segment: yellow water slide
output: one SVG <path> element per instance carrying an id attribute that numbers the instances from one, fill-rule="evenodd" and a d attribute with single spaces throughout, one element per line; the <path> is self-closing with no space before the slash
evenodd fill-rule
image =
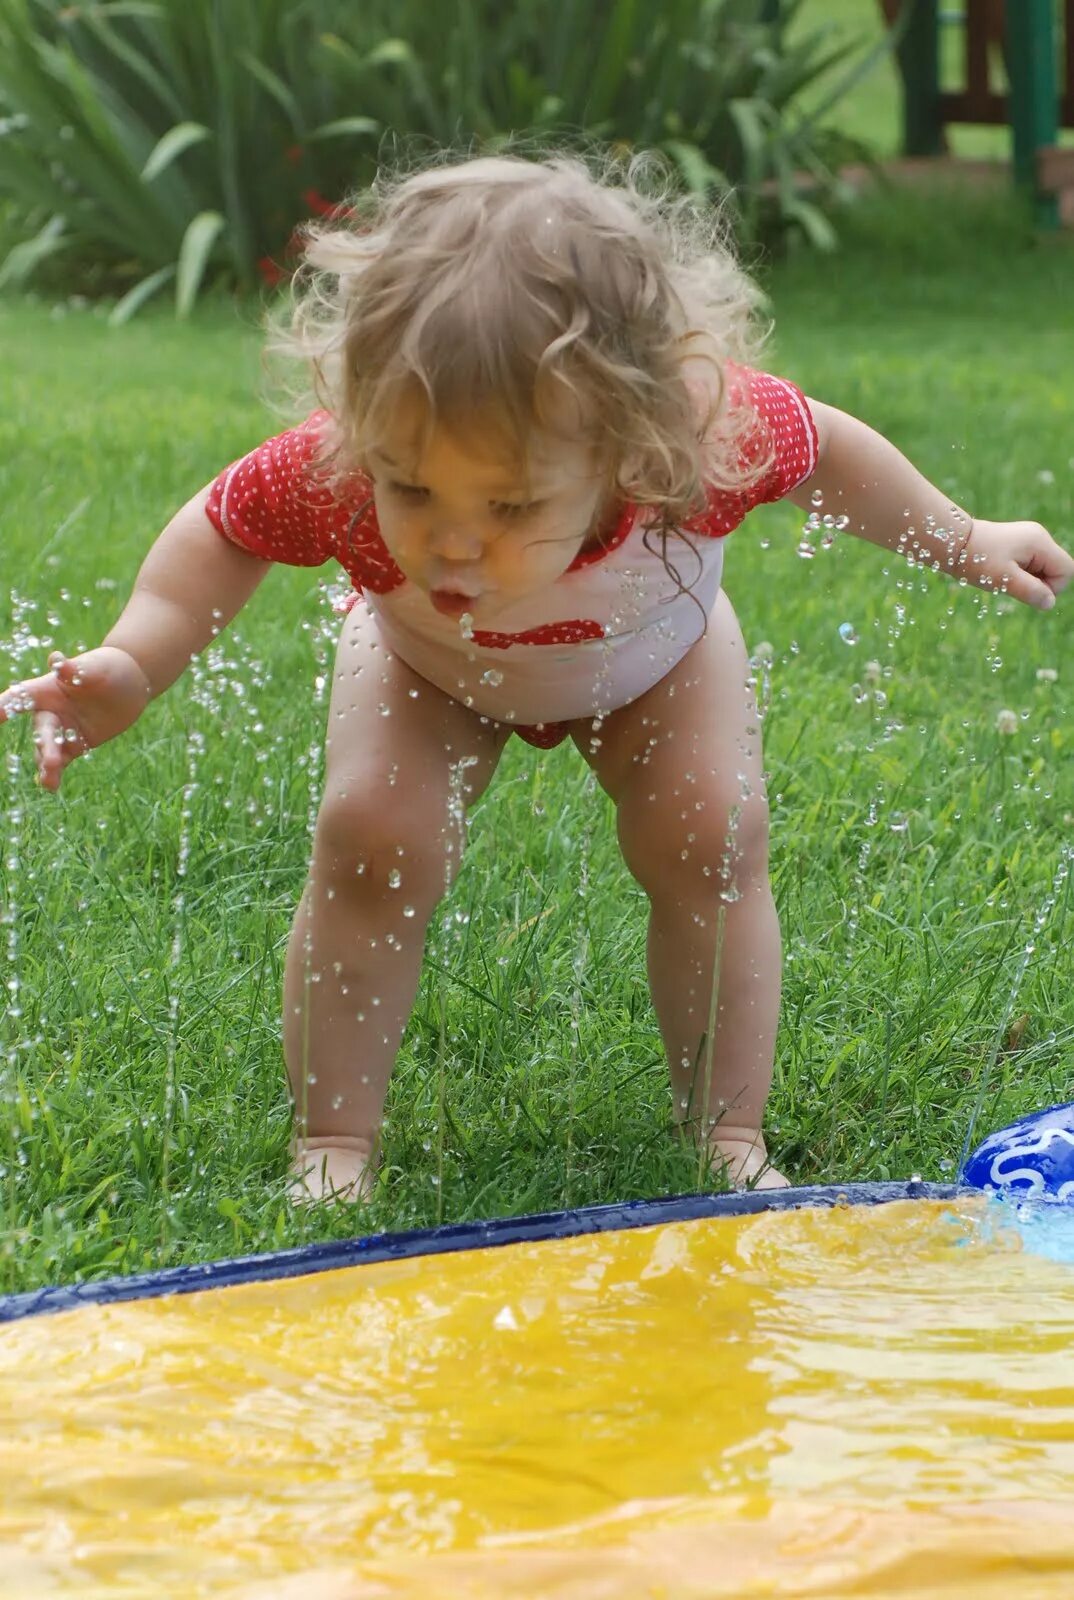
<path id="1" fill-rule="evenodd" d="M 1074 1594 L 1074 1269 L 1026 1249 L 1023 1231 L 993 1219 L 1001 1201 L 961 1198 L 722 1216 L 380 1262 L 249 1284 L 21 1318 L 0 1329 L 0 1596 L 349 1600 L 375 1596 L 616 1600 L 768 1597 L 1065 1600 Z"/>

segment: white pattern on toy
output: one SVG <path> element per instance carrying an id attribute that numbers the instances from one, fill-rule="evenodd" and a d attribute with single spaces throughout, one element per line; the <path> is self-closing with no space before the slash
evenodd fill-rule
<path id="1" fill-rule="evenodd" d="M 990 1178 L 998 1187 L 1010 1187 L 1017 1183 L 1027 1183 L 1029 1194 L 1034 1195 L 1044 1192 L 1046 1186 L 1044 1175 L 1034 1167 L 1019 1167 L 1010 1172 L 1004 1170 L 1007 1163 L 1043 1154 L 1057 1139 L 1074 1148 L 1074 1132 L 1061 1127 L 1044 1130 L 1036 1137 L 1008 1148 L 995 1156 L 990 1167 Z M 1061 1201 L 1074 1196 L 1074 1179 L 1061 1184 L 1056 1197 Z"/>

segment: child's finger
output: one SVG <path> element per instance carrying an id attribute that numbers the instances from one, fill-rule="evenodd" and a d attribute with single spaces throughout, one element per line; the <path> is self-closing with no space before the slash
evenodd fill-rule
<path id="1" fill-rule="evenodd" d="M 1046 577 L 1053 592 L 1057 594 L 1067 587 L 1074 577 L 1074 558 L 1064 549 L 1053 541 L 1051 559 Z"/>
<path id="2" fill-rule="evenodd" d="M 81 684 L 82 678 L 74 669 L 75 664 L 62 657 L 56 667 L 47 674 L 15 684 L 0 694 L 0 723 L 16 715 L 54 710 L 58 713 L 69 700 L 69 690 Z"/>
<path id="3" fill-rule="evenodd" d="M 14 716 L 35 711 L 36 705 L 29 684 L 16 684 L 0 694 L 0 722 L 6 721 Z"/>
<path id="4" fill-rule="evenodd" d="M 77 692 L 80 687 L 88 683 L 93 687 L 97 687 L 100 681 L 100 674 L 87 673 L 83 661 L 77 658 L 68 658 L 60 652 L 54 652 L 49 658 L 49 664 L 53 674 L 64 689 Z"/>
<path id="5" fill-rule="evenodd" d="M 1006 575 L 1006 590 L 1014 598 L 1043 612 L 1052 609 L 1056 603 L 1056 597 L 1048 583 L 1016 564 L 1012 564 Z"/>
<path id="6" fill-rule="evenodd" d="M 1055 594 L 1061 592 L 1074 577 L 1074 558 L 1045 530 L 1041 529 L 1027 546 L 1014 552 L 1015 560 L 1028 572 L 1044 581 Z"/>
<path id="7" fill-rule="evenodd" d="M 53 713 L 41 712 L 34 718 L 34 747 L 39 779 L 43 786 L 53 790 L 58 788 L 65 763 L 64 752 L 61 740 L 61 723 Z"/>

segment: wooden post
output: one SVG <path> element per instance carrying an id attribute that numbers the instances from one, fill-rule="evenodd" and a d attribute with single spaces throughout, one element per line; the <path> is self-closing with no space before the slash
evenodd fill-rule
<path id="1" fill-rule="evenodd" d="M 902 0 L 903 7 L 909 9 L 905 31 L 896 50 L 904 93 L 904 154 L 908 156 L 934 156 L 943 153 L 943 129 L 940 114 L 939 21 L 937 0 Z"/>
<path id="2" fill-rule="evenodd" d="M 1019 0 L 1006 6 L 1011 122 L 1015 179 L 1031 197 L 1038 227 L 1056 229 L 1059 223 L 1057 196 L 1042 189 L 1038 168 L 1039 153 L 1058 144 L 1058 91 L 1055 10 L 1053 0 Z"/>

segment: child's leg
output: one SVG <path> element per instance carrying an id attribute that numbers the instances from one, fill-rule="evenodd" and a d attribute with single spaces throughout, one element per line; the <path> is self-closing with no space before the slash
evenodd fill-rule
<path id="1" fill-rule="evenodd" d="M 711 1145 L 725 1157 L 734 1181 L 758 1177 L 762 1187 L 786 1182 L 768 1166 L 761 1126 L 772 1074 L 781 989 L 780 930 L 768 876 L 768 811 L 764 788 L 760 734 L 746 648 L 729 600 L 721 591 L 704 636 L 671 673 L 638 700 L 607 717 L 600 731 L 601 747 L 591 751 L 589 725 L 576 723 L 571 734 L 617 806 L 618 833 L 625 859 L 652 902 L 647 956 L 651 988 L 671 1072 L 675 1116 L 698 1123 L 707 1118 Z M 718 1010 L 711 1016 L 712 989 L 718 981 Z M 723 911 L 722 944 L 716 951 Z"/>
<path id="2" fill-rule="evenodd" d="M 356 606 L 344 625 L 336 659 L 326 744 L 326 772 L 309 876 L 296 916 L 287 956 L 284 999 L 284 1047 L 295 1104 L 296 1126 L 294 1164 L 299 1186 L 310 1195 L 345 1190 L 360 1181 L 373 1152 L 391 1069 L 415 998 L 428 921 L 457 869 L 463 845 L 464 805 L 476 800 L 490 780 L 509 730 L 481 719 L 412 671 L 382 644 L 375 620 L 363 606 Z"/>

